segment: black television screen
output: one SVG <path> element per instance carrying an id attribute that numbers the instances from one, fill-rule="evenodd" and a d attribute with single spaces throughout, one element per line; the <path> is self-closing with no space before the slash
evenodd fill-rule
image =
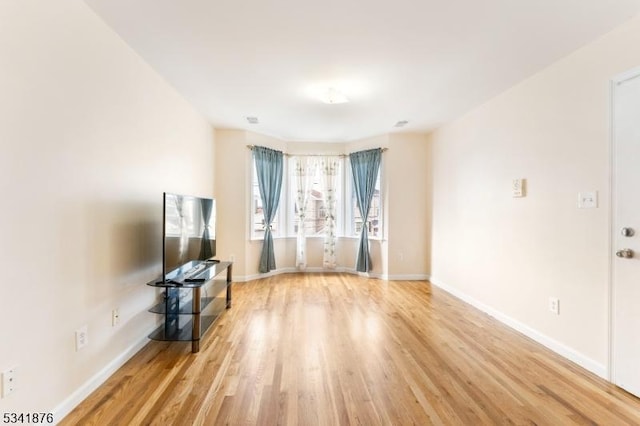
<path id="1" fill-rule="evenodd" d="M 163 197 L 163 207 L 164 216 L 163 231 L 163 279 L 168 281 L 182 275 L 187 269 L 213 257 L 216 255 L 216 239 L 215 234 L 216 212 L 216 204 L 214 199 L 175 194 L 164 192 Z"/>

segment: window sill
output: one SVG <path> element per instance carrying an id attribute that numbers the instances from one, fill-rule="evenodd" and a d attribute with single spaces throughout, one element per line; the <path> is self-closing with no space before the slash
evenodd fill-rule
<path id="1" fill-rule="evenodd" d="M 279 240 L 294 239 L 297 237 L 285 236 L 272 236 L 272 237 L 274 241 Z M 264 238 L 262 237 L 251 237 L 249 241 L 252 242 L 260 242 L 264 241 Z"/>
<path id="2" fill-rule="evenodd" d="M 338 238 L 344 239 L 359 240 L 359 236 L 338 236 Z M 373 237 L 369 236 L 369 241 L 379 241 L 384 242 L 387 240 L 381 237 Z"/>
<path id="3" fill-rule="evenodd" d="M 298 236 L 273 236 L 273 241 L 279 240 L 296 239 Z M 359 240 L 359 236 L 336 236 L 337 239 L 355 240 Z M 379 237 L 369 237 L 369 241 L 375 241 L 386 242 L 387 239 Z M 264 238 L 258 237 L 253 237 L 248 241 L 253 242 L 262 242 Z M 306 239 L 321 239 L 325 236 L 320 236 L 314 235 L 316 236 L 307 236 Z"/>

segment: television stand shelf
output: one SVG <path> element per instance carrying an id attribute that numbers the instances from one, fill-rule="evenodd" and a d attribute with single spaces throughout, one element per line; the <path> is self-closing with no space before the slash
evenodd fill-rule
<path id="1" fill-rule="evenodd" d="M 231 308 L 232 286 L 232 262 L 191 262 L 185 265 L 184 269 L 200 266 L 197 274 L 198 279 L 186 279 L 185 274 L 168 281 L 157 279 L 146 284 L 150 286 L 165 288 L 163 301 L 149 309 L 150 312 L 164 316 L 164 322 L 149 335 L 149 339 L 163 341 L 192 341 L 192 353 L 199 352 L 201 338 L 207 330 L 224 311 Z M 221 276 L 226 269 L 226 277 Z"/>

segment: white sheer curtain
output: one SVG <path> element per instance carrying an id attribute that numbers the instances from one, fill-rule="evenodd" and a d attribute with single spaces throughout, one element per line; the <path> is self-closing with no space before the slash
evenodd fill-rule
<path id="1" fill-rule="evenodd" d="M 293 157 L 294 189 L 296 195 L 295 199 L 296 205 L 296 216 L 298 225 L 297 234 L 296 257 L 296 266 L 300 269 L 305 269 L 307 265 L 305 225 L 305 219 L 310 189 L 314 172 L 314 163 L 312 158 L 308 157 Z"/>
<path id="2" fill-rule="evenodd" d="M 341 161 L 340 157 L 330 156 L 320 157 L 319 164 L 321 173 L 324 198 L 325 212 L 324 243 L 323 268 L 335 269 L 336 265 L 336 255 L 335 251 L 336 241 L 336 211 L 338 180 L 340 173 L 340 169 Z"/>

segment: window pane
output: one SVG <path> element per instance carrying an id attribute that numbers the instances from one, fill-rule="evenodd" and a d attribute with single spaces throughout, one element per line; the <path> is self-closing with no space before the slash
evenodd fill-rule
<path id="1" fill-rule="evenodd" d="M 321 184 L 320 176 L 317 167 L 316 172 L 313 177 L 313 179 L 308 197 L 306 213 L 304 222 L 305 232 L 307 236 L 322 235 L 324 229 L 326 213 L 324 206 L 324 195 Z M 295 226 L 299 226 L 297 222 Z"/>
<path id="2" fill-rule="evenodd" d="M 255 238 L 264 238 L 265 227 L 263 209 L 259 188 L 255 163 L 253 161 L 253 172 L 252 177 L 253 181 L 252 188 L 252 233 Z M 271 225 L 273 234 L 274 236 L 278 234 L 278 228 L 280 207 L 278 209 Z"/>
<path id="3" fill-rule="evenodd" d="M 292 157 L 290 163 L 285 163 L 281 201 L 275 218 L 271 225 L 274 236 L 295 236 L 298 229 L 298 220 L 296 198 L 296 185 L 294 157 Z M 307 203 L 307 209 L 303 225 L 307 236 L 323 236 L 325 231 L 325 224 L 327 213 L 324 201 L 325 197 L 323 189 L 323 177 L 321 167 L 315 167 L 311 177 L 309 197 Z M 263 238 L 265 228 L 262 203 L 259 191 L 255 162 L 252 162 L 251 201 L 251 230 L 252 238 L 257 239 Z M 335 179 L 336 187 L 333 196 L 336 206 L 336 226 L 334 230 L 339 232 L 344 211 L 343 206 L 348 203 L 344 197 L 344 185 L 342 167 L 344 167 L 343 160 L 339 160 L 338 169 L 338 175 Z"/>
<path id="4" fill-rule="evenodd" d="M 310 178 L 310 183 L 305 216 L 304 220 L 305 236 L 320 236 L 324 235 L 325 227 L 325 222 L 327 213 L 324 201 L 325 197 L 325 192 L 323 188 L 323 183 L 322 168 L 317 164 L 312 169 L 312 174 Z M 298 206 L 296 200 L 297 183 L 295 175 L 292 172 L 290 176 L 291 188 L 290 198 L 293 209 L 293 224 L 292 231 L 294 235 L 297 234 L 299 223 Z M 335 197 L 336 201 L 336 215 L 339 215 L 340 209 L 340 200 L 341 194 L 340 185 L 341 179 L 338 177 Z M 296 170 L 293 162 L 296 158 L 293 158 L 290 170 Z"/>
<path id="5" fill-rule="evenodd" d="M 369 213 L 366 222 L 369 237 L 381 237 L 382 233 L 382 201 L 380 187 L 380 171 L 378 171 L 373 198 L 372 199 Z M 353 214 L 352 227 L 353 235 L 360 235 L 364 221 L 357 203 L 355 192 L 352 187 L 351 207 Z"/>

